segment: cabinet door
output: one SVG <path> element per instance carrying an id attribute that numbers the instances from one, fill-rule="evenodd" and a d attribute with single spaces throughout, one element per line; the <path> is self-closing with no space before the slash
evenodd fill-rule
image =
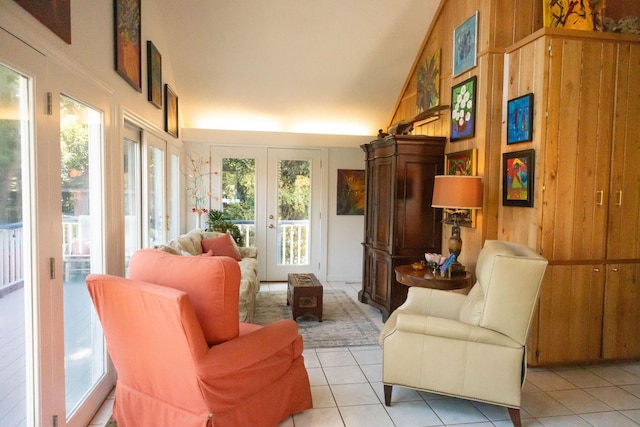
<path id="1" fill-rule="evenodd" d="M 615 122 L 613 137 L 612 165 L 609 207 L 609 220 L 607 252 L 607 259 L 640 259 L 640 193 L 638 184 L 640 179 L 640 124 L 637 113 L 640 109 L 640 92 L 633 89 L 640 71 L 640 44 L 621 43 L 618 48 L 618 62 L 616 87 Z"/>
<path id="2" fill-rule="evenodd" d="M 442 172 L 442 157 L 434 156 L 421 156 L 399 155 L 397 161 L 397 172 L 396 229 L 393 254 L 400 256 L 420 255 L 426 252 L 440 252 L 442 236 L 441 211 L 431 208 L 435 176 Z"/>
<path id="3" fill-rule="evenodd" d="M 544 174 L 542 245 L 545 257 L 554 260 L 599 260 L 606 258 L 606 240 L 608 187 L 611 167 L 611 148 L 613 112 L 613 93 L 615 73 L 615 44 L 597 41 L 573 39 L 552 39 L 549 63 L 549 81 L 547 107 L 548 118 L 541 163 Z M 587 58 L 602 58 L 598 62 Z"/>
<path id="4" fill-rule="evenodd" d="M 547 364 L 597 360 L 601 354 L 602 306 L 604 290 L 604 266 L 582 265 L 557 265 L 548 267 L 543 282 L 540 296 L 538 316 L 538 346 L 535 352 L 537 363 L 542 365 Z"/>
<path id="5" fill-rule="evenodd" d="M 608 359 L 617 359 L 636 358 L 640 357 L 640 263 L 638 264 L 612 264 L 607 266 L 605 299 L 604 300 L 603 345 L 603 358 Z"/>
<path id="6" fill-rule="evenodd" d="M 391 252 L 394 197 L 393 188 L 395 169 L 395 157 L 384 157 L 382 158 L 376 158 L 373 162 L 372 180 L 370 189 L 373 195 L 372 197 L 373 207 L 371 213 L 373 225 L 373 246 L 384 251 Z"/>

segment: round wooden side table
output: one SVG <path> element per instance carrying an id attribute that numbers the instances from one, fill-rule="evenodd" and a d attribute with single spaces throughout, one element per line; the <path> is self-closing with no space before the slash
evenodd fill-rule
<path id="1" fill-rule="evenodd" d="M 465 271 L 464 275 L 461 274 L 450 277 L 434 275 L 431 269 L 427 268 L 420 270 L 413 269 L 412 265 L 400 265 L 395 268 L 395 272 L 396 280 L 400 283 L 407 286 L 413 286 L 443 290 L 458 290 L 468 288 L 472 283 L 472 277 L 471 273 Z"/>

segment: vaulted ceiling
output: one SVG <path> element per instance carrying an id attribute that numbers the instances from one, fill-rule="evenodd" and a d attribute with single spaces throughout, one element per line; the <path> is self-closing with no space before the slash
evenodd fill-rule
<path id="1" fill-rule="evenodd" d="M 371 135 L 385 127 L 441 0 L 192 0 L 188 1 L 156 0 L 165 20 L 167 41 L 179 98 L 183 127 L 192 128 L 362 135 Z"/>

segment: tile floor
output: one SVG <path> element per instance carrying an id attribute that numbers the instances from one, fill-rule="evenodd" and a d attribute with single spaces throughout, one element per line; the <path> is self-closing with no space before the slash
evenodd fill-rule
<path id="1" fill-rule="evenodd" d="M 391 407 L 385 407 L 381 378 L 382 354 L 379 346 L 331 348 L 305 350 L 304 355 L 311 384 L 314 407 L 283 421 L 279 427 L 324 427 L 341 426 L 352 427 L 415 426 L 452 426 L 499 427 L 512 425 L 505 408 L 406 389 L 394 386 Z M 530 369 L 523 391 L 521 411 L 523 426 L 582 426 L 615 427 L 640 426 L 640 362 L 548 369 Z M 113 401 L 111 396 L 91 424 L 104 426 L 109 417 Z M 329 283 L 324 286 L 344 289 L 355 299 L 360 288 L 360 283 Z M 363 304 L 363 309 L 378 325 L 382 325 L 379 311 Z M 261 291 L 282 290 L 284 285 L 264 284 Z"/>

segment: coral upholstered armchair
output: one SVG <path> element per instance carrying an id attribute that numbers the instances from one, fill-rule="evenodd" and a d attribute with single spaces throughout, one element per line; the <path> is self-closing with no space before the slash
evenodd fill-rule
<path id="1" fill-rule="evenodd" d="M 237 326 L 237 298 L 233 302 L 235 310 L 227 310 L 228 316 L 236 316 L 235 335 L 228 337 L 228 331 L 205 330 L 200 319 L 207 313 L 197 311 L 188 293 L 183 290 L 142 281 L 95 274 L 87 277 L 87 286 L 105 333 L 108 350 L 118 375 L 113 415 L 119 427 L 143 426 L 225 426 L 277 426 L 279 422 L 294 413 L 300 412 L 312 406 L 309 382 L 302 355 L 303 343 L 295 322 L 291 320 L 281 320 L 265 327 L 245 324 Z M 225 257 L 215 258 L 190 265 L 204 275 L 214 273 L 219 280 L 209 286 L 238 288 L 239 272 L 233 260 Z M 219 302 L 208 311 L 219 311 L 225 305 Z M 206 337 L 207 333 L 223 333 L 215 337 Z M 227 291 L 218 293 L 222 299 Z M 207 341 L 216 343 L 210 346 Z"/>
<path id="2" fill-rule="evenodd" d="M 380 335 L 380 343 L 383 348 L 383 378 L 386 406 L 391 404 L 392 386 L 397 385 L 437 393 L 490 403 L 507 407 L 514 425 L 521 426 L 519 411 L 522 387 L 526 373 L 525 343 L 547 261 L 529 248 L 519 244 L 497 241 L 487 241 L 479 254 L 476 270 L 477 282 L 467 295 L 416 287 L 410 288 L 407 300 L 388 319 Z"/>

